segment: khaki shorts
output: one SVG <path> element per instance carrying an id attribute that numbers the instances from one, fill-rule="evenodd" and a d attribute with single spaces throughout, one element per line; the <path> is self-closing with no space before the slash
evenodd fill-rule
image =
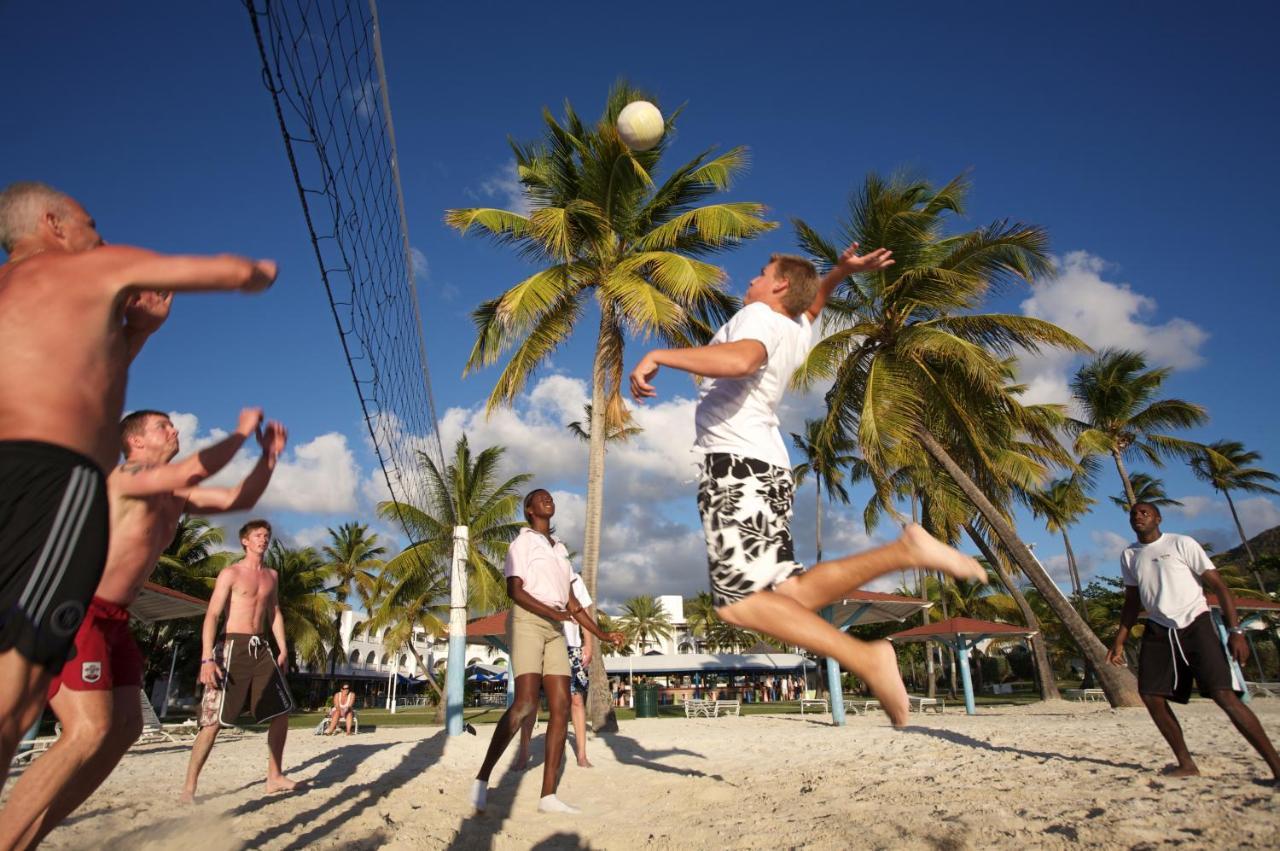
<path id="1" fill-rule="evenodd" d="M 545 676 L 571 676 L 567 647 L 562 627 L 559 622 L 536 615 L 516 605 L 510 623 L 508 640 L 511 651 L 513 675 L 517 677 L 526 674 L 539 674 Z"/>

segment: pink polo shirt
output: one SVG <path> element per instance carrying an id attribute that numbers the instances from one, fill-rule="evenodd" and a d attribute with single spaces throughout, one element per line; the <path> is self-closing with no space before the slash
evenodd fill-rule
<path id="1" fill-rule="evenodd" d="M 542 534 L 526 526 L 509 546 L 504 567 L 504 576 L 520 578 L 526 591 L 544 605 L 557 609 L 565 609 L 569 599 L 572 568 L 566 547 L 556 538 L 554 548 Z"/>

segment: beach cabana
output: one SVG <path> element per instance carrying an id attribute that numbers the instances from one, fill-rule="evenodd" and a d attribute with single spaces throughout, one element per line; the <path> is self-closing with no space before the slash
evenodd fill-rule
<path id="1" fill-rule="evenodd" d="M 509 667 L 510 663 L 510 652 L 506 640 L 510 610 L 506 610 L 472 620 L 467 624 L 466 643 L 484 643 L 507 655 Z M 509 707 L 514 700 L 514 677 L 506 677 L 507 687 L 507 704 Z"/>
<path id="2" fill-rule="evenodd" d="M 889 640 L 898 643 L 917 641 L 937 641 L 950 645 L 957 651 L 967 714 L 976 714 L 971 674 L 968 662 L 970 650 L 979 642 L 994 638 L 1032 637 L 1037 631 L 1013 625 L 960 617 L 928 624 L 888 636 Z"/>
<path id="3" fill-rule="evenodd" d="M 821 614 L 838 629 L 845 631 L 854 626 L 890 622 L 903 622 L 908 618 L 931 606 L 931 602 L 912 597 L 869 591 L 858 591 L 852 593 L 838 604 L 825 608 Z M 843 700 L 839 663 L 829 657 L 826 661 L 832 720 L 835 725 L 844 726 L 846 716 Z"/>

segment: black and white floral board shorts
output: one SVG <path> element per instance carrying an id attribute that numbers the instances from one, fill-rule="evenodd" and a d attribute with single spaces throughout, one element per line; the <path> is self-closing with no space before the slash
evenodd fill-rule
<path id="1" fill-rule="evenodd" d="M 758 591 L 769 589 L 804 571 L 803 566 L 796 562 L 790 531 L 794 486 L 791 470 L 757 459 L 725 453 L 707 453 L 699 474 L 698 503 L 707 545 L 711 590 L 714 606 L 721 607 L 734 603 Z"/>
<path id="2" fill-rule="evenodd" d="M 589 689 L 589 674 L 583 662 L 582 646 L 568 648 L 571 674 L 570 679 L 570 693 L 587 695 Z"/>

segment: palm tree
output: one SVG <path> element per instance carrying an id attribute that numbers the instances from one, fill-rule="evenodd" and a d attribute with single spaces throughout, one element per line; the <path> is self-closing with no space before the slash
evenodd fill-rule
<path id="1" fill-rule="evenodd" d="M 597 610 L 596 615 L 597 624 L 603 632 L 623 632 L 622 626 L 619 621 L 601 610 Z M 620 645 L 613 645 L 612 652 L 624 657 L 634 655 L 634 650 L 629 641 Z"/>
<path id="2" fill-rule="evenodd" d="M 795 222 L 802 246 L 827 268 L 837 260 L 837 245 L 853 242 L 892 249 L 897 264 L 844 282 L 825 319 L 835 331 L 817 345 L 795 379 L 802 384 L 832 378 L 824 430 L 855 436 L 862 456 L 878 478 L 904 466 L 923 467 L 922 454 L 940 466 L 984 519 L 1022 571 L 1046 595 L 1085 654 L 1101 669 L 1107 650 L 1057 589 L 979 482 L 993 488 L 1019 473 L 1016 459 L 991 455 L 1006 452 L 1017 434 L 1031 429 L 1038 444 L 1047 445 L 1053 436 L 1022 409 L 1007 388 L 1008 365 L 1002 358 L 1047 347 L 1086 351 L 1086 344 L 1051 323 L 1025 316 L 973 313 L 993 288 L 1051 272 L 1046 233 L 1039 227 L 1003 221 L 950 237 L 942 233 L 949 213 L 961 213 L 968 183 L 960 177 L 940 188 L 901 178 L 886 181 L 872 173 L 853 202 L 839 241 L 828 241 L 803 222 Z M 1102 684 L 1113 705 L 1140 705 L 1134 676 L 1110 665 Z M 1006 432 L 999 441 L 990 438 L 995 430 Z"/>
<path id="3" fill-rule="evenodd" d="M 323 547 L 322 554 L 333 578 L 333 585 L 329 588 L 338 606 L 333 630 L 340 636 L 342 612 L 352 609 L 348 601 L 353 594 L 367 601 L 377 580 L 378 572 L 384 563 L 381 557 L 387 550 L 377 543 L 377 534 L 369 534 L 367 524 L 349 522 L 335 529 L 329 528 L 330 543 Z M 340 640 L 330 649 L 329 676 L 332 685 L 339 656 L 344 655 Z M 357 622 L 351 629 L 354 636 L 361 627 Z"/>
<path id="4" fill-rule="evenodd" d="M 646 651 L 649 641 L 655 639 L 670 639 L 673 629 L 669 615 L 652 595 L 641 595 L 627 600 L 623 606 L 623 613 L 618 619 L 619 627 L 630 643 L 634 644 L 642 654 Z"/>
<path id="5" fill-rule="evenodd" d="M 621 423 L 615 424 L 611 423 L 607 424 L 609 430 L 605 437 L 606 444 L 617 442 L 627 442 L 630 438 L 643 432 L 643 428 L 634 424 L 629 412 L 624 412 L 624 418 Z M 584 404 L 584 414 L 582 420 L 572 421 L 566 425 L 570 432 L 584 442 L 590 443 L 590 425 L 592 418 L 592 406 L 589 402 Z"/>
<path id="6" fill-rule="evenodd" d="M 847 468 L 851 469 L 853 481 L 857 481 L 866 474 L 865 466 L 855 454 L 856 447 L 853 441 L 843 435 L 823 436 L 821 420 L 808 420 L 805 424 L 805 435 L 791 434 L 793 445 L 804 455 L 805 461 L 793 467 L 793 475 L 796 487 L 800 486 L 811 472 L 814 476 L 816 500 L 816 552 L 815 563 L 822 561 L 823 548 L 822 543 L 823 498 L 824 488 L 828 500 L 837 500 L 848 505 L 849 495 L 844 483 Z"/>
<path id="7" fill-rule="evenodd" d="M 713 628 L 719 619 L 715 612 L 715 608 L 710 592 L 703 591 L 698 593 L 693 599 L 685 601 L 684 608 L 686 622 L 691 633 L 700 644 L 707 647 L 713 646 L 710 641 Z"/>
<path id="8" fill-rule="evenodd" d="M 1163 433 L 1170 429 L 1186 429 L 1206 423 L 1208 415 L 1202 406 L 1180 399 L 1161 399 L 1155 398 L 1172 370 L 1168 368 L 1149 369 L 1144 355 L 1139 352 L 1114 348 L 1104 350 L 1078 370 L 1071 384 L 1073 396 L 1084 412 L 1084 419 L 1068 421 L 1069 430 L 1076 436 L 1075 449 L 1079 455 L 1108 455 L 1112 457 L 1123 484 L 1130 509 L 1137 498 L 1125 465 L 1125 458 L 1141 457 L 1157 467 L 1168 457 L 1189 459 L 1203 450 L 1200 444 Z"/>
<path id="9" fill-rule="evenodd" d="M 414 658 L 416 668 L 424 672 L 429 685 L 436 695 L 436 722 L 443 721 L 446 703 L 438 672 L 432 670 L 429 659 L 422 658 L 413 640 L 421 632 L 431 639 L 447 634 L 450 604 L 449 585 L 451 562 L 439 560 L 430 564 L 402 561 L 398 571 L 387 580 L 388 588 L 364 627 L 371 635 L 383 630 L 383 649 L 397 660 L 404 649 Z"/>
<path id="10" fill-rule="evenodd" d="M 998 551 L 978 529 L 974 521 L 965 524 L 966 533 L 984 556 L 985 561 L 1012 598 L 1026 627 L 1036 633 L 1029 639 L 1042 700 L 1060 700 L 1055 673 L 1048 653 L 1047 638 L 1043 631 L 1041 623 L 1030 602 L 1014 579 L 1016 568 L 1008 563 Z"/>
<path id="11" fill-rule="evenodd" d="M 486 448 L 474 456 L 465 434 L 456 441 L 451 462 L 442 471 L 427 453 L 419 453 L 419 464 L 426 477 L 428 505 L 420 506 L 391 501 L 378 504 L 379 517 L 402 522 L 418 540 L 387 562 L 385 568 L 395 580 L 384 604 L 394 609 L 404 606 L 406 597 L 417 599 L 423 587 L 431 587 L 441 564 L 448 565 L 452 560 L 454 526 L 467 526 L 469 531 L 467 557 L 469 610 L 483 614 L 508 606 L 501 564 L 509 544 L 524 524 L 520 517 L 521 489 L 532 477 L 525 473 L 501 480 L 498 472 L 505 449 L 499 446 Z"/>
<path id="12" fill-rule="evenodd" d="M 223 531 L 204 518 L 184 515 L 179 521 L 172 541 L 158 559 L 149 580 L 166 587 L 202 599 L 209 599 L 217 575 L 221 569 L 239 558 L 237 553 L 219 550 L 225 538 Z M 172 649 L 177 647 L 177 658 L 184 664 L 193 644 L 198 652 L 200 625 L 195 621 L 179 619 L 154 622 L 144 643 L 147 668 L 146 672 L 148 688 L 156 677 L 167 673 Z"/>
<path id="13" fill-rule="evenodd" d="M 1067 530 L 1082 518 L 1096 502 L 1085 492 L 1082 480 L 1078 475 L 1054 480 L 1043 489 L 1030 491 L 1026 495 L 1033 512 L 1044 519 L 1047 531 L 1061 533 L 1066 553 L 1069 573 L 1077 603 L 1083 612 L 1083 589 L 1077 563 Z"/>
<path id="14" fill-rule="evenodd" d="M 1190 463 L 1193 473 L 1225 496 L 1238 532 L 1260 590 L 1266 595 L 1267 590 L 1260 574 L 1256 569 L 1256 558 L 1246 536 L 1231 496 L 1232 490 L 1254 493 L 1276 494 L 1280 491 L 1265 483 L 1280 481 L 1280 477 L 1253 465 L 1261 459 L 1261 455 L 1254 451 L 1247 451 L 1240 441 L 1221 440 L 1208 445 L 1205 451 L 1193 457 Z"/>
<path id="15" fill-rule="evenodd" d="M 1143 472 L 1133 472 L 1129 477 L 1135 502 L 1144 502 L 1158 507 L 1181 506 L 1182 502 L 1168 497 L 1164 488 L 1163 480 Z M 1119 495 L 1108 497 L 1112 503 L 1128 512 L 1130 508 L 1129 493 L 1123 490 Z"/>
<path id="16" fill-rule="evenodd" d="M 546 133 L 532 145 L 513 144 L 518 176 L 532 211 L 526 215 L 501 209 L 477 208 L 446 211 L 446 223 L 464 234 L 475 228 L 540 263 L 542 269 L 473 311 L 478 337 L 467 364 L 468 372 L 496 363 L 514 348 L 488 400 L 488 409 L 512 403 L 533 373 L 571 335 L 592 296 L 599 310 L 591 380 L 591 417 L 582 575 L 589 594 L 596 599 L 606 437 L 626 423 L 621 393 L 626 335 L 656 336 L 670 345 L 704 344 L 737 307 L 737 300 L 726 294 L 724 270 L 700 259 L 772 229 L 759 202 L 701 203 L 726 188 L 749 163 L 746 148 L 736 147 L 713 157 L 711 149 L 676 167 L 660 185 L 654 179 L 666 148 L 665 140 L 647 152 L 630 151 L 616 133 L 615 119 L 627 102 L 655 99 L 621 82 L 610 90 L 601 119 L 591 127 L 567 104 L 561 122 L 544 110 Z M 609 703 L 599 654 L 593 658 L 588 711 L 597 729 L 603 724 Z M 675 123 L 675 114 L 667 122 L 668 140 Z"/>
<path id="17" fill-rule="evenodd" d="M 329 593 L 332 572 L 312 547 L 294 549 L 287 547 L 277 540 L 272 543 L 263 562 L 278 574 L 277 601 L 283 616 L 291 668 L 303 662 L 315 668 L 323 668 L 327 655 L 327 648 L 336 646 L 340 641 L 334 618 L 338 606 Z"/>

